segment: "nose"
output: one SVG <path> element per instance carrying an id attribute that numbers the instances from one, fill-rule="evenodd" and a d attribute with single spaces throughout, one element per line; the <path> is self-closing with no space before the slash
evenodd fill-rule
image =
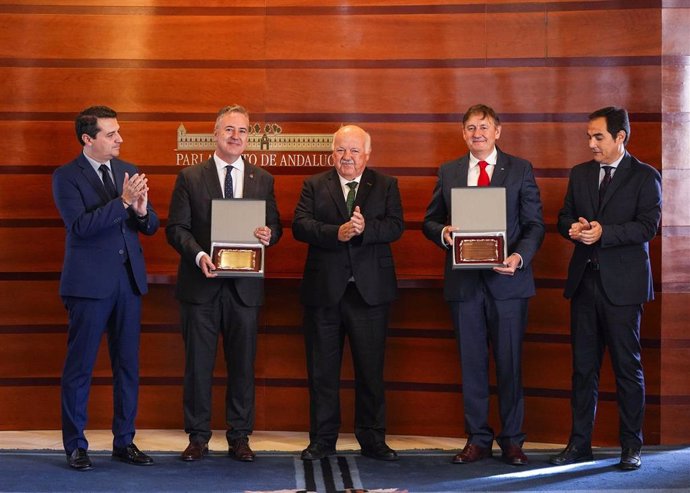
<path id="1" fill-rule="evenodd" d="M 120 133 L 118 131 L 116 134 L 116 139 L 115 139 L 117 143 L 122 143 L 123 141 L 123 139 Z"/>

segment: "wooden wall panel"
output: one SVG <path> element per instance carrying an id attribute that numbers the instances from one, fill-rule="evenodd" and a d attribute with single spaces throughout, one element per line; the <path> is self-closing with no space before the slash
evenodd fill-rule
<path id="1" fill-rule="evenodd" d="M 592 56 L 596 57 L 619 56 L 658 56 L 661 49 L 661 32 L 659 28 L 661 17 L 661 9 L 631 9 L 627 10 L 603 11 L 548 12 L 548 54 L 552 57 L 581 57 Z M 637 35 L 632 36 L 628 35 L 632 28 Z M 602 29 L 602 22 L 605 18 L 606 29 Z"/>
<path id="2" fill-rule="evenodd" d="M 447 161 L 455 159 L 466 152 L 459 124 L 461 113 L 471 104 L 469 100 L 465 106 L 452 108 L 453 123 L 434 122 L 446 115 L 422 115 L 427 121 L 417 121 L 420 115 L 396 116 L 410 120 L 397 122 L 367 121 L 359 123 L 372 135 L 373 149 L 369 165 L 386 172 L 387 168 L 408 172 L 406 176 L 435 177 L 438 166 Z M 134 163 L 150 175 L 150 179 L 164 181 L 152 183 L 153 200 L 156 205 L 168 200 L 176 172 L 183 167 L 177 164 L 176 141 L 177 127 L 182 123 L 189 133 L 212 133 L 215 107 L 202 115 L 204 122 L 189 121 L 190 116 L 181 113 L 170 116 L 168 122 L 147 122 L 140 119 L 163 117 L 157 114 L 126 115 L 118 119 L 123 137 L 122 158 Z M 531 160 L 538 174 L 551 173 L 562 179 L 573 165 L 591 159 L 586 140 L 586 117 L 587 112 L 575 115 L 577 122 L 520 122 L 521 115 L 501 114 L 504 121 L 499 145 L 504 151 Z M 73 121 L 22 121 L 21 125 L 0 120 L 0 131 L 5 137 L 0 143 L 0 179 L 5 179 L 1 173 L 4 166 L 27 166 L 26 178 L 40 180 L 45 186 L 46 205 L 33 203 L 35 207 L 50 206 L 50 181 L 35 174 L 39 172 L 50 175 L 55 167 L 70 161 L 78 155 Z M 660 167 L 661 137 L 660 123 L 632 122 L 630 152 L 654 166 Z M 282 115 L 250 112 L 253 121 L 277 121 L 288 133 L 333 133 L 341 122 L 284 122 L 285 118 L 298 119 L 303 118 L 300 114 Z M 289 179 L 295 184 L 287 209 L 294 208 L 305 174 L 285 174 L 281 168 L 268 171 L 278 174 L 277 181 Z M 35 196 L 22 194 L 21 190 L 11 191 L 3 187 L 2 194 L 12 192 L 23 206 L 31 207 L 21 201 L 33 200 Z M 42 136 L 49 131 L 58 147 L 46 145 Z M 373 115 L 376 120 L 388 119 L 388 115 Z M 544 120 L 552 116 L 538 113 L 537 118 Z M 65 118 L 75 117 L 78 111 L 68 112 Z M 342 115 L 347 122 L 354 121 L 351 115 Z M 165 177 L 155 177 L 150 173 L 163 173 Z M 36 217 L 43 217 L 40 207 L 36 212 Z M 421 195 L 418 200 L 428 200 Z M 11 174 L 17 178 L 23 175 Z"/>
<path id="3" fill-rule="evenodd" d="M 325 70 L 293 68 L 272 70 L 266 74 L 267 89 L 272 96 L 264 111 L 277 113 L 317 111 L 321 113 L 354 112 L 353 101 L 357 102 L 356 111 L 363 113 L 385 113 L 394 109 L 398 113 L 443 112 L 461 112 L 477 101 L 487 101 L 505 113 L 530 113 L 536 111 L 548 113 L 567 113 L 592 110 L 612 103 L 628 106 L 631 111 L 657 112 L 660 100 L 657 92 L 639 100 L 621 95 L 617 82 L 621 80 L 634 80 L 641 87 L 658 87 L 660 82 L 659 67 L 648 66 L 600 67 L 594 72 L 583 71 L 581 67 L 560 67 L 550 68 L 534 67 L 439 69 L 427 69 L 421 78 L 419 70 L 370 68 L 366 70 L 336 69 Z M 334 91 L 333 87 L 350 87 L 350 92 Z M 400 98 L 400 94 L 414 94 L 414 98 Z M 591 87 L 597 87 L 597 92 L 592 94 Z M 497 81 L 510 81 L 498 85 Z"/>
<path id="4" fill-rule="evenodd" d="M 93 0 L 36 0 L 0 6 L 0 91 L 11 96 L 0 100 L 0 312 L 0 412 L 2 429 L 59 427 L 59 377 L 64 349 L 66 316 L 57 292 L 65 233 L 50 197 L 51 171 L 78 155 L 71 118 L 88 104 L 111 104 L 120 114 L 125 157 L 149 175 L 152 202 L 165 223 L 173 183 L 179 170 L 176 135 L 180 123 L 191 133 L 210 133 L 218 107 L 236 101 L 248 106 L 253 121 L 279 123 L 287 133 L 331 133 L 343 122 L 361 124 L 373 137 L 372 166 L 398 177 L 408 229 L 393 246 L 400 283 L 400 299 L 392 305 L 386 369 L 389 432 L 463 436 L 459 359 L 442 288 L 443 252 L 422 236 L 420 228 L 440 164 L 466 153 L 458 122 L 464 109 L 479 101 L 492 105 L 503 118 L 502 150 L 531 160 L 541 190 L 548 235 L 534 262 L 539 292 L 530 302 L 530 321 L 525 342 L 526 430 L 530 440 L 565 441 L 568 431 L 570 372 L 569 303 L 561 296 L 571 247 L 554 229 L 571 166 L 590 158 L 585 139 L 586 115 L 596 108 L 613 104 L 628 107 L 632 120 L 631 153 L 658 168 L 683 169 L 682 155 L 688 106 L 681 90 L 689 74 L 682 47 L 688 9 L 664 9 L 654 2 L 546 1 L 454 1 L 447 0 L 382 2 L 325 0 L 318 5 L 302 0 L 208 1 L 202 6 L 190 0 Z M 305 430 L 308 425 L 308 402 L 298 287 L 308 246 L 293 240 L 289 226 L 304 178 L 323 169 L 272 168 L 285 236 L 268 256 L 266 305 L 261 316 L 257 366 L 257 429 Z M 182 428 L 181 379 L 184 364 L 174 283 L 178 258 L 161 232 L 143 240 L 150 277 L 150 293 L 144 298 L 139 427 Z M 664 441 L 688 404 L 690 391 L 676 375 L 681 372 L 689 340 L 675 318 L 688 305 L 687 297 L 665 298 L 646 305 L 643 323 L 644 360 L 650 405 L 644 430 L 649 443 Z M 665 225 L 672 227 L 651 243 L 656 285 L 686 290 L 682 256 L 684 176 L 665 176 Z M 602 398 L 596 429 L 596 444 L 618 443 L 613 379 L 608 361 L 602 370 Z M 101 349 L 90 410 L 92 428 L 110 428 L 111 406 L 107 351 Z M 351 430 L 353 416 L 352 367 L 346 350 L 343 367 L 343 430 Z M 223 363 L 220 353 L 215 366 L 214 427 L 224 428 Z M 96 23 L 104 44 L 74 45 L 75 34 Z M 494 397 L 491 420 L 498 422 Z M 28 414 L 19 404 L 33 402 Z"/>
<path id="5" fill-rule="evenodd" d="M 477 101 L 487 101 L 505 113 L 574 113 L 592 110 L 613 103 L 626 106 L 632 111 L 651 113 L 658 111 L 660 100 L 657 92 L 640 99 L 634 97 L 635 92 L 621 94 L 617 81 L 632 80 L 641 87 L 659 87 L 661 77 L 657 66 L 609 66 L 590 73 L 579 67 L 440 68 L 423 70 L 400 68 L 390 69 L 373 67 L 366 70 L 339 68 L 329 69 L 307 68 L 278 68 L 270 70 L 243 68 L 233 69 L 233 78 L 225 76 L 226 69 L 217 68 L 196 69 L 194 78 L 185 77 L 179 68 L 144 69 L 128 68 L 85 70 L 80 68 L 0 67 L 0 91 L 17 94 L 18 99 L 0 100 L 0 112 L 42 112 L 49 106 L 52 111 L 73 113 L 80 106 L 85 90 L 93 100 L 106 102 L 121 112 L 164 112 L 172 105 L 181 113 L 216 112 L 231 94 L 234 101 L 248 101 L 255 111 L 274 113 L 430 113 L 461 112 Z M 217 81 L 200 91 L 200 80 Z M 32 80 L 43 80 L 40 86 L 32 87 Z M 336 87 L 349 87 L 349 91 L 337 91 Z M 593 95 L 590 87 L 597 87 L 598 91 Z M 400 94 L 415 95 L 401 99 Z M 196 94 L 194 99 L 187 98 L 188 94 Z M 511 81 L 501 85 L 496 81 Z M 122 88 L 113 92 L 112 87 Z"/>
<path id="6" fill-rule="evenodd" d="M 70 59 L 87 61 L 91 59 L 138 60 L 198 60 L 201 53 L 204 58 L 221 60 L 234 59 L 253 60 L 264 55 L 265 18 L 261 16 L 184 16 L 92 15 L 63 15 L 41 14 L 26 16 L 11 14 L 0 14 L 0 57 L 35 59 Z M 97 25 L 100 39 L 115 39 L 119 42 L 110 44 L 105 52 L 102 43 L 75 43 L 74 32 L 87 32 Z M 179 43 L 180 38 L 193 39 L 195 43 Z M 40 32 L 41 36 L 25 36 L 25 32 Z M 23 39 L 21 44 L 10 42 L 16 39 Z"/>

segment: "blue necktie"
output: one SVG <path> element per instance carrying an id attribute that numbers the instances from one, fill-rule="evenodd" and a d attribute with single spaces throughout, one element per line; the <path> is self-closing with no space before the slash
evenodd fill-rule
<path id="1" fill-rule="evenodd" d="M 226 173 L 224 187 L 224 197 L 227 199 L 234 198 L 233 185 L 233 181 L 232 177 L 231 172 L 233 168 L 231 165 L 226 165 Z"/>

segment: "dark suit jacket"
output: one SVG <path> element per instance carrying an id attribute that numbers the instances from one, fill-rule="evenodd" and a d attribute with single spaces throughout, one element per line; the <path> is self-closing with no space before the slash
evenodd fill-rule
<path id="1" fill-rule="evenodd" d="M 355 237 L 348 242 L 338 241 L 338 228 L 350 219 L 339 179 L 335 169 L 318 174 L 305 180 L 299 202 L 296 208 L 292 228 L 294 238 L 309 244 L 301 292 L 301 302 L 308 306 L 331 306 L 338 303 L 344 294 L 349 279 L 353 276 L 357 287 L 366 304 L 375 305 L 391 302 L 397 296 L 397 282 L 390 243 L 400 238 L 404 229 L 404 225 L 400 195 L 396 179 L 365 167 L 356 196 L 355 206 L 359 206 L 365 220 L 364 234 Z"/>
<path id="2" fill-rule="evenodd" d="M 451 188 L 466 187 L 469 164 L 469 154 L 444 164 L 439 169 L 437 182 L 424 219 L 423 230 L 426 237 L 446 250 L 444 296 L 447 301 L 461 301 L 473 295 L 482 276 L 494 299 L 510 299 L 531 297 L 536 293 L 531 266 L 533 258 L 543 240 L 545 232 L 539 191 L 533 174 L 532 165 L 526 160 L 506 154 L 497 149 L 498 153 L 496 165 L 491 180 L 490 187 L 506 187 L 507 241 L 508 254 L 517 253 L 522 256 L 523 266 L 515 272 L 514 276 L 501 275 L 491 270 L 452 270 L 452 250 L 443 245 L 441 235 L 443 228 L 450 223 L 451 201 Z"/>
<path id="3" fill-rule="evenodd" d="M 213 156 L 206 162 L 183 169 L 178 175 L 171 199 L 166 233 L 168 242 L 180 255 L 176 295 L 179 300 L 191 303 L 205 303 L 211 301 L 222 285 L 223 281 L 234 282 L 238 294 L 246 306 L 260 306 L 263 302 L 263 278 L 235 278 L 231 281 L 219 278 L 207 279 L 194 261 L 201 250 L 210 255 L 211 241 L 211 199 L 223 199 L 223 194 Z M 282 234 L 282 228 L 274 194 L 274 178 L 270 173 L 245 161 L 243 198 L 254 199 L 262 199 L 266 201 L 266 224 L 272 231 L 270 245 L 276 244 Z"/>
<path id="4" fill-rule="evenodd" d="M 133 211 L 124 208 L 121 200 L 112 200 L 107 196 L 102 181 L 84 155 L 80 154 L 75 160 L 59 168 L 54 172 L 52 180 L 53 197 L 66 228 L 65 256 L 60 282 L 60 295 L 99 299 L 112 295 L 119 280 L 119 271 L 122 267 L 125 249 L 130 262 L 139 294 L 147 293 L 146 271 L 143 253 L 138 234 L 154 235 L 159 225 L 158 217 L 149 202 L 147 219 L 138 221 Z M 135 166 L 118 159 L 111 159 L 110 163 L 116 188 L 121 194 L 125 171 L 131 176 L 139 171 Z"/>
<path id="5" fill-rule="evenodd" d="M 600 164 L 594 160 L 577 165 L 572 169 L 563 208 L 559 211 L 558 230 L 567 240 L 569 227 L 581 217 L 599 222 L 603 229 L 600 241 L 590 246 L 577 242 L 570 262 L 564 296 L 571 299 L 582 278 L 586 266 L 595 248 L 600 268 L 600 276 L 604 291 L 612 303 L 618 305 L 639 304 L 654 299 L 653 285 L 649 257 L 648 242 L 656 235 L 661 215 L 661 176 L 653 167 L 641 162 L 626 152 L 615 172 L 601 205 L 598 196 Z"/>

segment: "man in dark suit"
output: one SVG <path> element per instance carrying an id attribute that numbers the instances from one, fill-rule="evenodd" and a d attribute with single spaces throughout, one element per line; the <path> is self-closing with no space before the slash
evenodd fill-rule
<path id="1" fill-rule="evenodd" d="M 226 405 L 227 438 L 230 455 L 237 460 L 251 462 L 255 456 L 249 445 L 248 436 L 253 432 L 255 409 L 254 369 L 259 310 L 264 298 L 263 279 L 255 277 L 218 278 L 211 257 L 211 213 L 212 199 L 233 198 L 261 199 L 266 201 L 265 225 L 257 225 L 254 235 L 265 246 L 273 245 L 280 239 L 282 229 L 274 194 L 274 179 L 268 172 L 245 161 L 242 156 L 246 146 L 249 133 L 249 116 L 246 109 L 238 105 L 221 108 L 216 120 L 214 134 L 216 145 L 214 156 L 204 163 L 186 168 L 179 173 L 172 195 L 166 232 L 168 241 L 180 254 L 176 295 L 180 302 L 182 333 L 185 345 L 184 410 L 185 431 L 189 434 L 189 444 L 180 456 L 183 461 L 201 460 L 208 452 L 208 442 L 211 436 L 211 411 L 213 374 L 218 338 L 222 335 L 227 374 Z"/>
<path id="2" fill-rule="evenodd" d="M 310 443 L 300 456 L 304 460 L 317 460 L 334 454 L 341 422 L 339 394 L 340 372 L 345 334 L 349 339 L 355 369 L 355 433 L 363 455 L 382 460 L 398 460 L 398 455 L 385 443 L 385 401 L 383 377 L 385 344 L 389 306 L 397 294 L 397 283 L 390 243 L 400 238 L 404 228 L 401 201 L 396 179 L 366 168 L 371 150 L 371 138 L 362 128 L 352 125 L 341 127 L 334 135 L 333 150 L 334 169 L 311 177 L 305 181 L 295 213 L 292 229 L 295 239 L 309 244 L 301 291 L 301 301 L 305 306 L 304 325 L 310 395 Z"/>
<path id="3" fill-rule="evenodd" d="M 572 390 L 572 428 L 568 446 L 559 454 L 551 458 L 551 463 L 559 465 L 592 459 L 591 440 L 597 402 L 599 375 L 604 349 L 608 346 L 616 381 L 622 454 L 619 465 L 622 470 L 634 470 L 641 466 L 642 427 L 644 410 L 644 379 L 641 361 L 640 330 L 642 304 L 654 298 L 648 243 L 656 235 L 661 215 L 661 177 L 655 169 L 630 155 L 625 148 L 630 136 L 630 126 L 627 111 L 621 108 L 607 107 L 590 114 L 587 133 L 594 160 L 577 165 L 572 169 L 563 207 L 559 212 L 558 227 L 560 233 L 575 244 L 568 272 L 565 294 L 571 301 L 571 338 L 573 361 Z"/>
<path id="4" fill-rule="evenodd" d="M 426 237 L 446 251 L 444 297 L 449 303 L 461 359 L 465 427 L 468 437 L 466 447 L 453 458 L 453 462 L 463 464 L 477 461 L 492 455 L 492 443 L 495 437 L 502 450 L 502 460 L 513 465 L 524 465 L 529 461 L 521 449 L 525 436 L 522 430 L 524 403 L 521 375 L 522 342 L 527 322 L 528 298 L 536 294 L 532 271 L 532 260 L 542 242 L 545 233 L 540 196 L 530 162 L 504 153 L 494 145 L 501 132 L 500 121 L 493 109 L 483 104 L 469 107 L 463 118 L 463 136 L 470 153 L 442 165 L 439 170 L 437 183 L 424 219 L 423 230 Z M 504 187 L 506 192 L 507 238 L 508 256 L 502 266 L 487 270 L 452 269 L 452 232 L 458 229 L 450 225 L 451 189 L 468 186 Z M 489 376 L 488 371 L 489 351 L 488 340 L 492 346 L 496 368 L 501 432 L 496 438 L 489 422 Z"/>
<path id="5" fill-rule="evenodd" d="M 133 444 L 138 395 L 141 296 L 147 292 L 145 264 L 138 234 L 154 235 L 159 225 L 158 217 L 148 202 L 147 180 L 144 174 L 139 174 L 136 167 L 118 159 L 122 142 L 115 111 L 102 105 L 88 108 L 78 115 L 75 121 L 76 133 L 84 151 L 73 161 L 57 169 L 53 175 L 52 186 L 54 200 L 66 227 L 65 257 L 60 282 L 60 293 L 68 313 L 68 344 L 61 384 L 63 443 L 70 467 L 79 470 L 91 469 L 92 464 L 87 452 L 88 442 L 84 434 L 87 418 L 87 407 L 92 373 L 103 332 L 107 332 L 113 379 L 114 416 L 113 421 L 113 457 L 136 465 L 149 465 L 154 462 Z"/>

